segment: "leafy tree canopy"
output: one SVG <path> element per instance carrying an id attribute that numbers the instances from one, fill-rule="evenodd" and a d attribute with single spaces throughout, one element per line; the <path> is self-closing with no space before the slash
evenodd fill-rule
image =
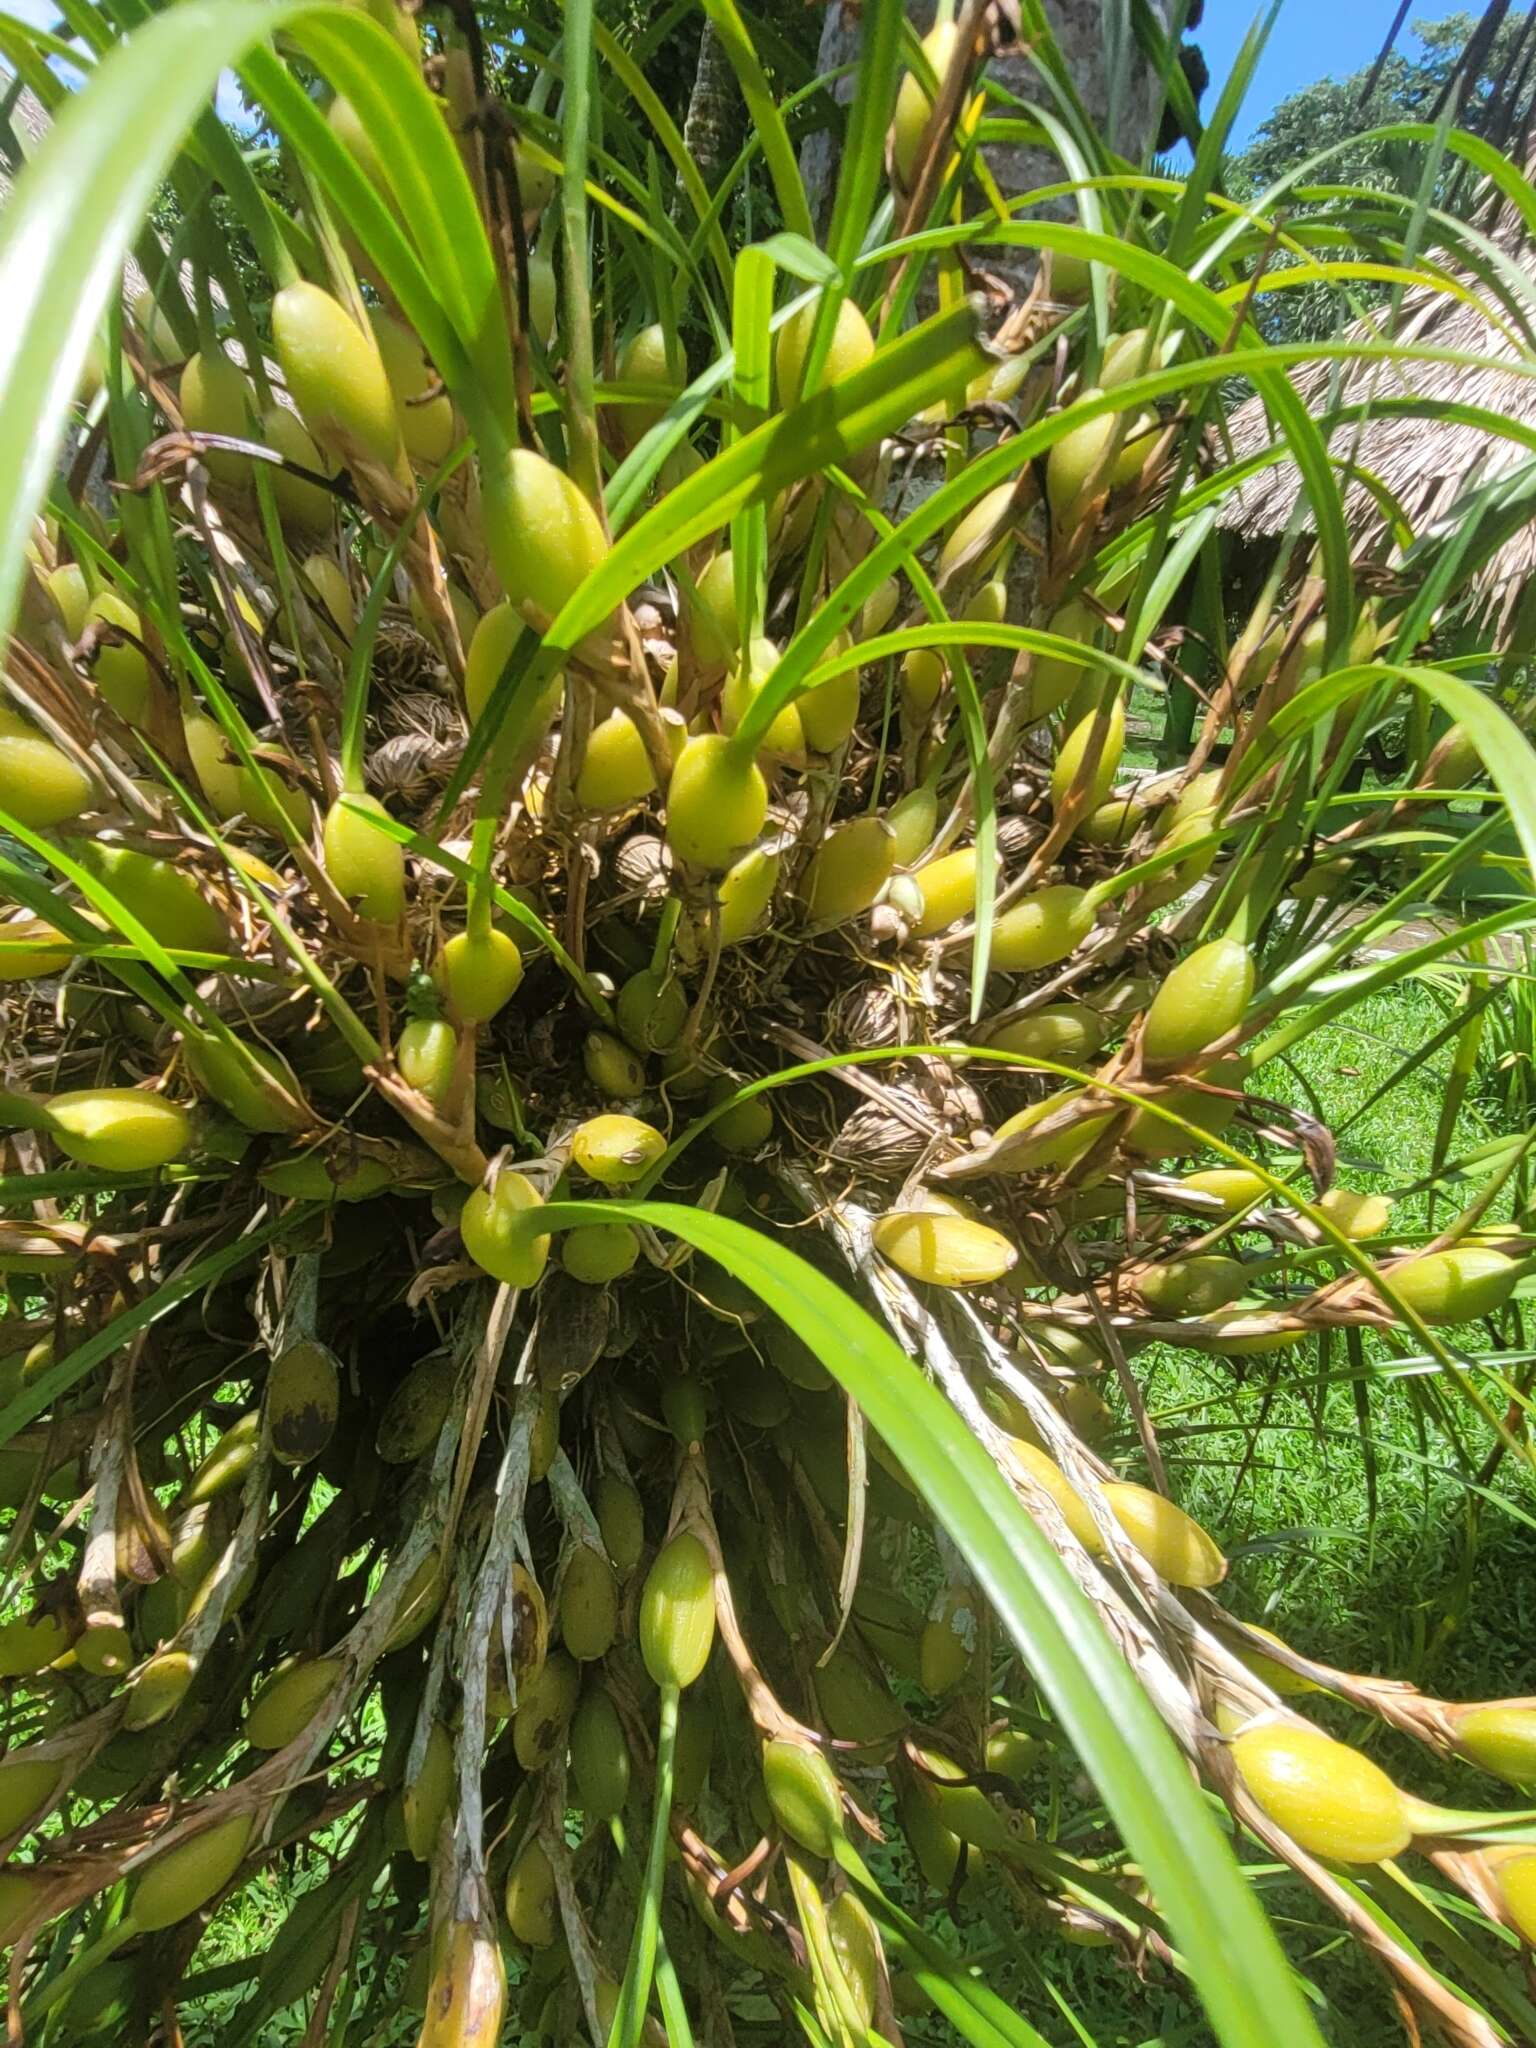
<path id="1" fill-rule="evenodd" d="M 1350 145 L 1325 168 L 1329 180 L 1414 189 L 1423 166 L 1422 151 L 1367 139 L 1373 129 L 1394 121 L 1431 119 L 1475 28 L 1474 16 L 1464 12 L 1412 24 L 1422 53 L 1414 57 L 1395 47 L 1368 93 L 1372 67 L 1365 67 L 1343 79 L 1326 77 L 1283 100 L 1260 127 L 1247 150 L 1234 160 L 1233 191 L 1254 197 L 1309 158 L 1337 144 Z M 1502 133 L 1523 86 L 1525 18 L 1511 16 L 1502 24 L 1477 78 L 1463 86 L 1457 124 L 1477 134 Z"/>
<path id="2" fill-rule="evenodd" d="M 1416 194 L 1424 174 L 1425 152 L 1419 144 L 1378 140 L 1373 132 L 1390 123 L 1434 119 L 1476 26 L 1472 14 L 1460 13 L 1412 24 L 1420 55 L 1393 48 L 1372 84 L 1370 65 L 1343 79 L 1326 77 L 1283 100 L 1258 130 L 1248 148 L 1229 162 L 1226 183 L 1231 196 L 1257 204 L 1281 180 L 1331 148 L 1340 150 L 1320 165 L 1316 176 L 1332 185 L 1345 183 L 1388 193 Z M 1526 101 L 1532 50 L 1525 17 L 1505 19 L 1474 78 L 1459 82 L 1458 126 L 1505 141 L 1520 124 L 1511 117 Z M 1276 294 L 1260 312 L 1267 330 L 1280 340 L 1307 339 L 1335 331 L 1341 299 L 1336 287 L 1320 286 Z M 1462 217 L 1470 215 L 1480 188 L 1460 157 L 1448 155 L 1438 176 L 1434 203 Z M 1389 287 L 1357 284 L 1351 302 L 1362 309 L 1381 301 Z M 1372 247 L 1366 225 L 1357 219 L 1360 255 L 1394 256 L 1392 246 Z M 1294 219 L 1315 210 L 1300 203 L 1284 210 Z"/>

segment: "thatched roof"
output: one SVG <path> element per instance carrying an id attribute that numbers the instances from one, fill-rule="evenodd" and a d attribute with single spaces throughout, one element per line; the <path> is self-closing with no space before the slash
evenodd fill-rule
<path id="1" fill-rule="evenodd" d="M 1532 460 L 1527 450 L 1515 441 L 1454 419 L 1396 415 L 1340 423 L 1328 439 L 1345 498 L 1352 538 L 1359 549 L 1379 540 L 1385 530 L 1382 506 L 1371 490 L 1350 476 L 1362 471 L 1395 496 L 1419 537 L 1452 525 L 1466 496 Z M 1401 398 L 1475 406 L 1536 428 L 1536 379 L 1491 367 L 1471 368 L 1449 362 L 1399 363 L 1377 361 L 1309 364 L 1292 373 L 1292 382 L 1315 418 L 1345 407 Z M 1367 319 L 1353 325 L 1348 336 L 1460 350 L 1486 358 L 1514 360 L 1523 353 L 1478 307 L 1427 286 L 1408 290 L 1390 330 Z M 1288 456 L 1245 483 L 1226 501 L 1220 523 L 1249 542 L 1279 539 L 1295 510 L 1301 479 Z M 1536 528 L 1525 526 L 1491 559 L 1481 579 L 1482 595 L 1495 616 L 1506 619 L 1525 582 L 1536 572 Z M 1262 400 L 1256 397 L 1236 408 L 1227 423 L 1237 459 L 1251 457 L 1276 438 Z M 1518 217 L 1507 209 L 1497 217 L 1490 237 L 1529 268 L 1533 253 L 1522 239 Z M 1301 531 L 1311 526 L 1303 507 Z"/>

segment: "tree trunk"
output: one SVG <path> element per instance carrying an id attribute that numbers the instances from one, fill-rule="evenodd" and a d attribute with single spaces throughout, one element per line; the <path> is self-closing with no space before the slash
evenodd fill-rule
<path id="1" fill-rule="evenodd" d="M 684 143 L 709 192 L 713 193 L 741 147 L 743 104 L 729 58 L 711 20 L 704 20 L 694 80 L 683 130 Z M 682 196 L 673 202 L 675 213 Z"/>
<path id="2" fill-rule="evenodd" d="M 1113 149 L 1136 165 L 1151 149 L 1163 100 L 1161 84 L 1134 44 L 1118 53 L 1106 49 L 1104 0 L 1044 0 L 1045 10 L 1083 106 Z M 989 143 L 985 159 L 1005 201 L 1041 187 L 1062 182 L 1066 174 L 1058 158 L 1046 150 Z M 801 169 L 813 218 L 824 235 L 831 219 L 840 157 L 840 138 L 823 130 L 809 139 L 802 150 Z M 830 0 L 818 55 L 818 68 L 824 73 L 857 61 L 861 25 L 857 6 Z M 990 246 L 984 252 L 986 272 L 1007 287 L 1012 306 L 1025 302 L 1039 262 L 1033 250 Z M 1050 97 L 1027 53 L 1006 50 L 991 58 L 986 73 L 1022 99 L 1048 103 Z M 909 465 L 903 477 L 901 505 L 907 511 L 944 481 L 943 465 L 936 458 Z M 1020 549 L 1010 572 L 1010 614 L 1027 616 L 1037 569 L 1032 555 Z M 907 0 L 907 10 L 921 32 L 933 24 L 935 0 Z M 1077 209 L 1071 196 L 1046 202 L 1038 210 L 1050 217 L 1077 220 Z M 841 105 L 850 101 L 856 78 L 851 73 L 833 89 Z M 1003 306 L 991 321 L 995 330 L 1007 318 L 1009 307 Z M 932 311 L 931 297 L 919 301 L 920 310 Z M 1167 13 L 1163 0 L 1152 0 L 1159 15 Z"/>
<path id="3" fill-rule="evenodd" d="M 1161 86 L 1133 43 L 1121 53 L 1106 49 L 1104 0 L 1044 0 L 1045 10 L 1083 103 L 1114 150 L 1135 164 L 1152 144 L 1162 100 Z M 1005 200 L 1064 177 L 1060 162 L 1046 151 L 1003 145 L 989 145 L 986 160 Z M 814 217 L 823 231 L 830 217 L 840 153 L 838 138 L 824 131 L 808 139 L 802 155 L 802 171 Z M 858 54 L 860 29 L 858 9 L 835 0 L 828 7 L 818 58 L 823 73 L 854 61 Z M 991 59 L 987 74 L 1022 98 L 1047 98 L 1027 53 L 1003 52 Z M 1022 298 L 1035 262 L 1029 251 L 988 251 L 988 269 L 1006 278 Z M 909 0 L 908 12 L 923 31 L 934 19 L 933 0 Z M 1046 210 L 1059 218 L 1077 218 L 1072 199 L 1049 202 Z M 851 75 L 839 81 L 834 96 L 847 105 L 855 82 Z"/>

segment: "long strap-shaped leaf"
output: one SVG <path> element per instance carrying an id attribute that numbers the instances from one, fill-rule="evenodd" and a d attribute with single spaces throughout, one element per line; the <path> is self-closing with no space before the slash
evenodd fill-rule
<path id="1" fill-rule="evenodd" d="M 1495 787 L 1508 803 L 1510 816 L 1532 872 L 1536 876 L 1536 752 L 1524 733 L 1494 699 L 1462 679 L 1427 666 L 1368 663 L 1341 670 L 1305 687 L 1273 720 L 1246 780 L 1324 712 L 1384 678 L 1394 679 L 1433 698 L 1467 733 Z"/>
<path id="2" fill-rule="evenodd" d="M 771 354 L 770 323 L 773 306 L 775 267 L 769 251 L 755 244 L 739 253 L 735 267 L 733 299 L 733 418 L 722 439 L 748 434 L 766 418 L 771 394 Z M 730 525 L 737 622 L 744 666 L 750 676 L 752 643 L 761 634 L 767 594 L 767 510 L 758 502 L 739 508 Z"/>
<path id="3" fill-rule="evenodd" d="M 0 337 L 0 621 L 10 622 L 19 590 L 28 523 L 47 490 L 57 460 L 65 419 L 125 252 L 172 157 L 225 66 L 284 19 L 284 11 L 252 0 L 195 0 L 161 18 L 112 52 L 66 108 L 19 179 L 0 223 L 0 290 L 8 312 Z"/>
<path id="4" fill-rule="evenodd" d="M 1192 389 L 1228 375 L 1255 373 L 1255 382 L 1266 376 L 1266 366 L 1291 359 L 1291 350 L 1253 347 L 1208 357 L 1132 379 L 1110 392 L 1090 393 L 973 458 L 962 473 L 915 506 L 891 537 L 871 548 L 795 638 L 750 707 L 734 737 L 743 750 L 760 745 L 781 708 L 805 687 L 806 678 L 882 579 L 899 568 L 906 553 L 918 549 L 990 489 L 1012 478 L 1027 462 L 1046 451 L 1074 427 L 1109 411 L 1130 410 L 1186 386 Z M 1286 424 L 1293 450 L 1310 450 L 1304 471 L 1310 478 L 1316 456 L 1322 457 L 1315 501 L 1329 506 L 1343 540 L 1342 503 L 1315 426 L 1294 392 L 1282 378 Z M 1109 251 L 1110 242 L 1055 223 L 1043 223 L 1029 235 L 1045 245 Z M 1361 347 L 1347 351 L 1361 358 L 1382 352 L 1415 361 L 1437 360 L 1440 352 L 1424 348 L 1378 350 Z M 1303 346 L 1297 354 L 1325 358 L 1342 351 L 1330 345 Z M 1183 307 L 1177 291 L 1163 279 L 1160 286 Z M 1337 586 L 1348 601 L 1347 578 Z"/>
<path id="5" fill-rule="evenodd" d="M 630 99 L 649 120 L 669 158 L 700 222 L 710 213 L 710 195 L 676 125 L 662 101 L 631 56 L 609 29 L 599 22 L 594 25 L 596 45 L 602 63 L 611 69 Z M 710 254 L 720 274 L 721 283 L 728 291 L 731 279 L 731 258 L 722 232 L 716 223 L 707 237 Z"/>
<path id="6" fill-rule="evenodd" d="M 785 226 L 814 242 L 815 233 L 795 154 L 781 111 L 774 98 L 756 49 L 733 0 L 703 0 L 703 4 L 736 74 L 756 137 L 761 143 Z"/>
<path id="7" fill-rule="evenodd" d="M 332 6 L 306 10 L 298 26 L 304 52 L 350 100 L 384 167 L 403 220 L 495 416 L 508 428 L 516 414 L 510 346 L 493 256 L 457 144 L 418 71 L 396 42 L 369 20 L 365 36 L 344 10 Z"/>
<path id="8" fill-rule="evenodd" d="M 866 1311 L 796 1253 L 738 1222 L 683 1205 L 619 1200 L 553 1203 L 537 1211 L 539 1227 L 557 1229 L 624 1218 L 681 1238 L 724 1266 L 815 1351 L 885 1440 L 963 1555 L 1049 1700 L 1161 1904 L 1224 2048 L 1323 2048 L 1283 1954 L 1183 1758 L 1066 1568 L 953 1408 Z"/>
<path id="9" fill-rule="evenodd" d="M 971 981 L 970 1017 L 973 1023 L 979 1018 L 985 997 L 995 904 L 997 827 L 994 768 L 990 756 L 981 694 L 972 671 L 965 638 L 951 638 L 946 642 L 953 650 L 949 666 L 951 683 L 968 760 L 976 858 L 976 886 Z M 909 551 L 901 563 L 919 601 L 937 627 L 941 620 L 948 629 L 958 622 L 948 620 L 943 598 L 922 564 Z M 881 540 L 891 540 L 897 529 L 869 500 L 861 500 L 864 515 Z M 833 473 L 840 486 L 850 493 L 857 488 L 838 472 Z"/>
<path id="10" fill-rule="evenodd" d="M 296 0 L 187 0 L 146 23 L 105 55 L 84 88 L 72 96 L 18 182 L 0 221 L 0 296 L 8 312 L 0 332 L 0 623 L 11 620 L 19 591 L 29 522 L 49 489 L 71 403 L 123 259 L 171 161 L 223 73 L 276 31 L 300 28 L 312 17 L 316 61 L 346 70 L 369 115 L 377 112 L 352 55 L 376 56 L 385 37 L 367 16 Z M 474 367 L 488 379 L 496 369 L 494 300 L 486 301 L 483 271 L 461 249 L 443 277 L 452 319 L 469 323 L 482 342 Z M 443 202 L 412 184 L 407 195 L 426 218 Z"/>

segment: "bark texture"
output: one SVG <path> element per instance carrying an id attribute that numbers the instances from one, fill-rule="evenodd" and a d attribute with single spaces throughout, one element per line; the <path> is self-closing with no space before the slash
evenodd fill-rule
<path id="1" fill-rule="evenodd" d="M 1084 108 L 1119 155 L 1137 164 L 1151 151 L 1163 99 L 1161 85 L 1133 43 L 1118 52 L 1107 45 L 1105 0 L 1044 0 L 1045 10 Z M 1063 180 L 1061 161 L 1047 150 L 989 144 L 986 153 L 988 165 L 1005 201 Z M 802 150 L 801 168 L 813 217 L 824 234 L 831 217 L 840 153 L 838 138 L 824 132 L 811 136 Z M 830 0 L 817 59 L 822 73 L 855 62 L 859 48 L 859 7 Z M 1050 96 L 1026 51 L 1009 51 L 991 58 L 987 74 L 1021 99 L 1050 105 Z M 1033 251 L 989 247 L 985 252 L 985 271 L 1006 286 L 1015 305 L 1025 302 L 1038 264 Z M 943 482 L 942 464 L 926 458 L 905 469 L 899 507 L 907 512 Z M 1028 615 L 1035 572 L 1034 557 L 1020 549 L 1010 574 L 1010 616 Z M 932 26 L 935 0 L 908 0 L 908 11 L 920 33 Z M 1041 211 L 1054 218 L 1077 219 L 1075 203 L 1068 197 L 1043 203 Z M 851 74 L 833 89 L 841 104 L 849 102 L 855 81 Z M 1165 0 L 1152 0 L 1159 14 L 1166 17 Z"/>
<path id="2" fill-rule="evenodd" d="M 683 131 L 684 143 L 708 190 L 713 193 L 741 147 L 744 107 L 729 58 L 712 22 L 704 20 L 695 74 Z"/>
<path id="3" fill-rule="evenodd" d="M 1084 105 L 1118 153 L 1136 163 L 1153 142 L 1162 97 L 1160 84 L 1133 44 L 1119 53 L 1107 48 L 1104 0 L 1045 0 L 1045 10 Z M 991 144 L 987 151 L 988 165 L 1006 199 L 1062 179 L 1060 161 L 1045 151 Z M 815 219 L 824 230 L 830 216 L 839 156 L 837 139 L 826 132 L 809 138 L 802 155 L 802 170 Z M 827 8 L 818 66 L 824 72 L 856 60 L 860 34 L 858 8 L 833 0 Z M 1007 51 L 992 59 L 988 73 L 1018 97 L 1047 99 L 1028 54 Z M 988 251 L 988 269 L 1007 278 L 1021 298 L 1034 268 L 1029 252 Z M 933 0 L 916 0 L 907 8 L 919 30 L 926 31 L 934 17 Z M 1049 202 L 1046 210 L 1061 218 L 1076 217 L 1071 199 Z M 850 75 L 834 88 L 840 103 L 847 104 L 855 82 Z"/>

